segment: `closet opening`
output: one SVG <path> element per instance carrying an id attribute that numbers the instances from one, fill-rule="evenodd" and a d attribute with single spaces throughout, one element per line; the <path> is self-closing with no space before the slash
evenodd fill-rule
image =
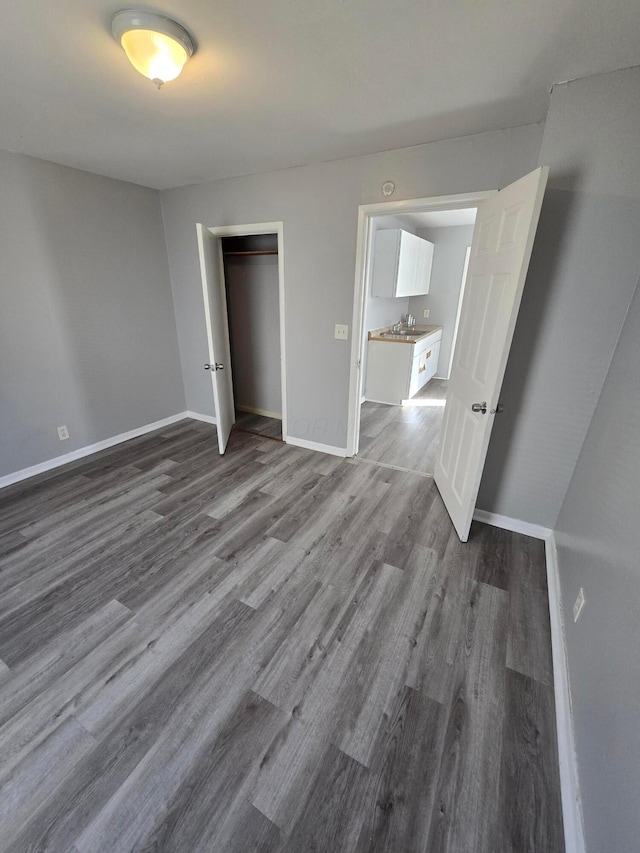
<path id="1" fill-rule="evenodd" d="M 221 237 L 221 242 L 228 322 L 235 417 L 235 428 L 283 441 L 282 415 L 281 346 L 278 239 L 277 233 Z"/>

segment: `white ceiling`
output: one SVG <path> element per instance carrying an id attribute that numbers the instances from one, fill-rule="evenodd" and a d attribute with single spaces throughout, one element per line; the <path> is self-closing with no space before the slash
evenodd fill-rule
<path id="1" fill-rule="evenodd" d="M 546 116 L 549 87 L 556 82 L 640 63 L 640 3 L 636 0 L 348 0 L 159 0 L 155 8 L 180 20 L 194 34 L 200 48 L 178 79 L 159 91 L 131 67 L 109 32 L 110 16 L 122 6 L 110 0 L 3 0 L 0 33 L 0 147 L 158 188 L 177 186 L 209 179 L 276 169 L 540 121 Z"/>

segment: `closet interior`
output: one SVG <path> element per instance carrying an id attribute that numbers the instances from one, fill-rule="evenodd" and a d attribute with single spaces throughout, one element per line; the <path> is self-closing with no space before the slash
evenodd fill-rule
<path id="1" fill-rule="evenodd" d="M 281 386 L 278 245 L 276 234 L 222 238 L 222 243 L 231 357 L 231 364 L 237 428 L 282 441 L 282 391 Z"/>

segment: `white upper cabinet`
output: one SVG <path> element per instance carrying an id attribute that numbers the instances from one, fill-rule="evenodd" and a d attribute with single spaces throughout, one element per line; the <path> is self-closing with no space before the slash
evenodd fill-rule
<path id="1" fill-rule="evenodd" d="M 413 295 L 423 295 L 429 293 L 434 251 L 434 244 L 427 240 L 418 237 L 419 243 L 419 250 L 418 261 L 415 280 L 415 289 Z"/>
<path id="2" fill-rule="evenodd" d="M 434 248 L 432 243 L 401 229 L 381 229 L 376 232 L 373 264 L 372 295 L 378 297 L 403 297 L 427 294 L 429 289 Z"/>

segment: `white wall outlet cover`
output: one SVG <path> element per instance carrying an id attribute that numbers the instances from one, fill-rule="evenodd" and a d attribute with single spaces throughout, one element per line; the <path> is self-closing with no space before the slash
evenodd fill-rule
<path id="1" fill-rule="evenodd" d="M 342 340 L 348 340 L 349 325 L 335 324 L 335 328 L 334 335 L 335 339 Z"/>
<path id="2" fill-rule="evenodd" d="M 58 427 L 57 430 L 59 440 L 64 440 L 69 439 L 69 434 L 67 426 L 63 425 Z"/>
<path id="3" fill-rule="evenodd" d="M 424 309 L 423 313 L 423 317 L 425 318 L 429 318 L 430 310 L 428 309 Z"/>
<path id="4" fill-rule="evenodd" d="M 573 607 L 574 622 L 577 622 L 585 603 L 584 589 L 581 587 Z"/>

